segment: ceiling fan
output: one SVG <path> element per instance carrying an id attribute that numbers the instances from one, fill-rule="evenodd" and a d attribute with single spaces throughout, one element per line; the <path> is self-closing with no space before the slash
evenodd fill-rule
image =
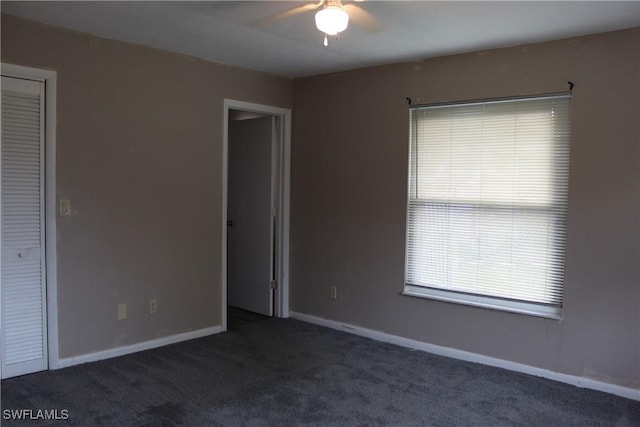
<path id="1" fill-rule="evenodd" d="M 383 27 L 379 21 L 368 12 L 359 6 L 352 4 L 347 4 L 343 5 L 341 0 L 321 0 L 317 3 L 311 3 L 291 8 L 277 14 L 255 21 L 252 25 L 259 28 L 265 27 L 278 21 L 309 11 L 318 10 L 315 15 L 315 21 L 317 29 L 324 33 L 324 46 L 328 46 L 328 36 L 336 36 L 347 28 L 350 21 L 368 31 L 373 33 L 381 31 Z M 354 0 L 361 2 L 365 0 Z"/>

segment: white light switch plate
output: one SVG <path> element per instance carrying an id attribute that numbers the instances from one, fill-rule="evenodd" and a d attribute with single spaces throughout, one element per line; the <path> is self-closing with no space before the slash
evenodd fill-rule
<path id="1" fill-rule="evenodd" d="M 69 199 L 61 199 L 58 201 L 59 207 L 59 216 L 67 216 L 71 215 L 71 203 Z"/>

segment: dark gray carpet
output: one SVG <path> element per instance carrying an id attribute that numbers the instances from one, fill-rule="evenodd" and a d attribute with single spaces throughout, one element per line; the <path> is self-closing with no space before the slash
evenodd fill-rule
<path id="1" fill-rule="evenodd" d="M 227 309 L 227 328 L 229 331 L 233 331 L 246 325 L 254 322 L 263 321 L 271 317 L 237 308 L 236 307 L 228 306 Z"/>
<path id="2" fill-rule="evenodd" d="M 2 381 L 2 408 L 69 409 L 69 420 L 63 422 L 33 421 L 32 425 L 123 426 L 306 426 L 447 426 L 451 425 L 512 426 L 640 426 L 640 403 L 611 395 L 495 368 L 449 359 L 378 342 L 294 320 L 270 319 L 246 324 L 234 331 L 109 360 Z M 3 425 L 27 425 L 23 422 L 3 421 Z"/>

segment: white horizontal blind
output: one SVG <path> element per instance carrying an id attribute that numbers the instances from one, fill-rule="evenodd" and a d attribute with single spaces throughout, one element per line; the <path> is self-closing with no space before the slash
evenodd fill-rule
<path id="1" fill-rule="evenodd" d="M 2 282 L 3 378 L 46 369 L 46 328 L 44 274 L 43 184 L 42 167 L 43 160 L 44 86 L 42 82 L 2 77 L 1 205 L 2 209 Z"/>
<path id="2" fill-rule="evenodd" d="M 406 275 L 407 288 L 414 293 L 423 289 L 434 289 L 438 292 L 448 291 L 454 299 L 456 293 L 468 301 L 475 295 L 492 298 L 561 307 L 564 275 L 565 230 L 569 161 L 569 96 L 545 97 L 417 108 L 411 110 L 411 133 Z"/>

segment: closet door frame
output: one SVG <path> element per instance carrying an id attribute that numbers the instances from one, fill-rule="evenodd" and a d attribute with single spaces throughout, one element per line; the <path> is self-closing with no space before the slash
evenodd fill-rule
<path id="1" fill-rule="evenodd" d="M 56 225 L 56 157 L 56 94 L 57 72 L 50 70 L 46 70 L 1 62 L 0 69 L 2 76 L 33 80 L 43 82 L 45 87 L 45 113 L 44 134 L 45 140 L 44 144 L 45 154 L 44 168 L 45 180 L 44 189 L 45 195 L 44 218 L 45 228 L 46 296 L 47 326 L 46 330 L 48 355 L 48 369 L 57 369 L 59 365 L 57 291 Z"/>

